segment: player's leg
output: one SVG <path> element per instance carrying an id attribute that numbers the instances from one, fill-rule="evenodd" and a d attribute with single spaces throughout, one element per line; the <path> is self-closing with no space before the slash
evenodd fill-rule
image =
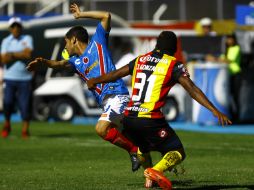
<path id="1" fill-rule="evenodd" d="M 128 139 L 120 132 L 115 124 L 111 122 L 102 120 L 99 120 L 99 121 L 96 126 L 96 131 L 99 136 L 100 136 L 105 140 L 119 147 L 124 149 L 129 153 L 132 164 L 132 171 L 135 171 L 139 169 L 140 165 L 140 163 L 137 157 L 137 147 Z"/>
<path id="2" fill-rule="evenodd" d="M 182 162 L 184 158 L 184 153 L 183 149 L 178 149 L 180 150 L 169 151 L 165 154 L 164 154 L 163 158 L 152 168 L 160 172 L 163 172 L 167 170 L 171 169 Z"/>
<path id="3" fill-rule="evenodd" d="M 163 172 L 171 168 L 176 166 L 177 164 L 181 163 L 185 156 L 184 150 L 181 142 L 179 138 L 174 131 L 163 118 L 159 120 L 158 119 L 153 121 L 151 120 L 149 124 L 149 134 L 147 138 L 147 140 L 149 143 L 154 145 L 155 146 L 150 148 L 153 150 L 161 152 L 163 154 L 163 158 L 156 164 L 151 168 L 147 168 L 144 173 L 145 177 L 157 183 L 161 188 L 166 189 L 171 189 L 172 187 L 171 183 L 163 174 Z"/>
<path id="4" fill-rule="evenodd" d="M 1 135 L 4 138 L 6 138 L 9 134 L 11 130 L 11 121 L 10 123 L 11 115 L 12 114 L 15 104 L 15 96 L 16 90 L 15 83 L 12 81 L 4 81 L 3 87 L 4 95 L 3 101 L 4 115 L 5 119 Z"/>
<path id="5" fill-rule="evenodd" d="M 96 126 L 96 130 L 97 134 L 105 140 L 108 141 L 113 144 L 124 149 L 130 153 L 136 153 L 137 151 L 137 147 L 128 139 L 119 131 L 117 125 L 111 122 L 103 120 L 99 120 Z"/>
<path id="6" fill-rule="evenodd" d="M 115 95 L 109 98 L 108 98 L 106 102 L 104 107 L 104 111 L 99 120 L 96 126 L 96 130 L 97 134 L 103 138 L 104 140 L 108 141 L 113 144 L 126 150 L 129 152 L 132 164 L 132 170 L 135 171 L 139 168 L 140 164 L 136 154 L 137 152 L 137 147 L 127 138 L 121 133 L 121 121 L 123 117 L 123 111 L 128 101 L 128 96 L 124 95 Z"/>
<path id="7" fill-rule="evenodd" d="M 29 137 L 30 134 L 29 133 L 30 115 L 30 107 L 31 89 L 31 82 L 29 81 L 21 81 L 23 82 L 19 82 L 18 87 L 18 103 L 21 114 L 22 120 L 22 126 L 23 124 L 22 131 L 22 137 L 25 138 Z"/>

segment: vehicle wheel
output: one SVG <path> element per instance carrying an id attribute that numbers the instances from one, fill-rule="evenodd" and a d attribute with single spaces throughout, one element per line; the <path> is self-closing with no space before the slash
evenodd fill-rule
<path id="1" fill-rule="evenodd" d="M 177 116 L 178 118 L 179 111 L 178 104 L 174 98 L 167 98 L 166 102 L 163 108 L 162 109 L 162 113 L 163 111 L 166 120 L 171 121 L 176 120 Z"/>
<path id="2" fill-rule="evenodd" d="M 54 102 L 52 108 L 52 114 L 55 119 L 61 121 L 71 121 L 75 115 L 75 107 L 73 101 L 72 101 L 68 99 L 59 99 Z"/>
<path id="3" fill-rule="evenodd" d="M 41 99 L 36 99 L 33 103 L 33 115 L 34 119 L 41 121 L 46 121 L 49 117 L 50 112 L 50 108 L 48 104 Z"/>

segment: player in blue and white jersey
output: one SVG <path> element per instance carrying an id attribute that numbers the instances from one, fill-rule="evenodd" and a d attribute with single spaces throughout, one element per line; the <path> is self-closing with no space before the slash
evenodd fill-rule
<path id="1" fill-rule="evenodd" d="M 116 69 L 113 63 L 107 46 L 110 27 L 110 22 L 111 18 L 110 13 L 101 11 L 93 11 L 81 12 L 79 8 L 76 4 L 72 4 L 70 9 L 76 19 L 83 18 L 91 18 L 100 20 L 95 33 L 88 42 L 88 34 L 86 29 L 81 26 L 74 26 L 66 33 L 65 38 L 66 45 L 65 48 L 66 52 L 63 54 L 65 59 L 60 61 L 49 60 L 42 58 L 37 58 L 28 64 L 27 69 L 30 71 L 36 70 L 38 63 L 42 63 L 52 68 L 57 68 L 61 67 L 74 69 L 77 74 L 85 81 L 89 80 L 91 78 L 97 77 Z M 129 93 L 121 78 L 119 80 L 109 83 L 96 85 L 96 89 L 92 91 L 99 105 L 103 108 L 103 112 L 96 126 L 96 130 L 97 134 L 107 141 L 126 150 L 130 153 L 132 164 L 132 170 L 134 171 L 138 169 L 140 164 L 136 156 L 137 147 L 120 133 L 119 129 L 123 115 L 123 111 L 129 100 Z M 67 59 L 65 56 L 67 53 Z"/>

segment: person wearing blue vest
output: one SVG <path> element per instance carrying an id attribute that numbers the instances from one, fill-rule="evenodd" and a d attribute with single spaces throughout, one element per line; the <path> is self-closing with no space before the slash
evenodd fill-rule
<path id="1" fill-rule="evenodd" d="M 4 82 L 4 97 L 3 102 L 5 119 L 4 124 L 1 135 L 4 139 L 8 136 L 11 130 L 11 125 L 10 118 L 11 120 L 11 115 L 15 107 L 16 99 L 20 111 L 23 122 L 22 135 L 23 138 L 27 138 L 29 135 L 30 106 L 30 101 L 32 89 L 31 88 L 32 73 L 28 72 L 26 68 L 28 60 L 31 58 L 33 49 L 33 40 L 31 36 L 22 34 L 22 20 L 18 17 L 12 17 L 9 21 L 10 33 L 7 37 L 3 39 L 1 46 L 1 61 L 4 66 L 4 74 L 3 78 Z"/>
<path id="2" fill-rule="evenodd" d="M 94 34 L 88 42 L 88 34 L 86 29 L 82 26 L 74 26 L 65 34 L 65 50 L 62 55 L 64 59 L 60 61 L 49 60 L 42 58 L 37 58 L 28 64 L 27 69 L 30 71 L 36 70 L 37 65 L 41 63 L 53 68 L 57 68 L 61 67 L 67 69 L 73 69 L 81 78 L 85 82 L 91 78 L 97 77 L 107 73 L 116 69 L 115 68 L 108 47 L 108 38 L 110 30 L 110 24 L 111 18 L 110 13 L 101 11 L 89 11 L 81 12 L 79 8 L 76 4 L 72 4 L 70 9 L 75 19 L 84 18 L 90 18 L 100 20 Z M 130 155 L 132 166 L 132 170 L 135 171 L 139 168 L 140 164 L 137 157 L 137 147 L 122 134 L 120 130 L 121 126 L 121 121 L 123 117 L 123 111 L 129 101 L 129 93 L 122 79 L 109 83 L 103 84 L 99 84 L 92 92 L 99 106 L 102 107 L 103 111 L 95 128 L 98 135 L 105 140 L 117 146 L 126 150 Z"/>

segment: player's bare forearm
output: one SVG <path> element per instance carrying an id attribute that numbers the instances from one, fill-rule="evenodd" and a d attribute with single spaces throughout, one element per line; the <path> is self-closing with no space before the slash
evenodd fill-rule
<path id="1" fill-rule="evenodd" d="M 213 105 L 208 99 L 202 91 L 187 77 L 182 76 L 179 78 L 179 82 L 189 94 L 190 96 L 202 105 L 204 106 L 212 112 L 216 111 L 217 110 Z"/>
<path id="2" fill-rule="evenodd" d="M 37 68 L 39 64 L 44 64 L 48 67 L 53 68 L 62 68 L 67 66 L 68 65 L 68 61 L 64 60 L 58 61 L 45 59 L 43 58 L 36 58 L 36 59 L 30 62 L 27 67 L 26 67 L 28 71 L 35 71 Z"/>
<path id="3" fill-rule="evenodd" d="M 94 89 L 96 86 L 96 84 L 105 83 L 116 81 L 116 80 L 126 76 L 129 75 L 129 66 L 127 65 L 119 69 L 106 74 L 96 78 L 93 78 L 87 81 L 87 85 L 89 89 Z"/>
<path id="4" fill-rule="evenodd" d="M 70 7 L 70 9 L 73 14 L 73 15 L 76 19 L 83 18 L 89 18 L 96 19 L 100 20 L 102 25 L 104 29 L 108 31 L 110 30 L 110 26 L 111 16 L 109 12 L 103 11 L 87 11 L 81 12 L 77 4 L 72 4 Z"/>
<path id="5" fill-rule="evenodd" d="M 192 98 L 202 105 L 208 109 L 219 119 L 219 123 L 223 125 L 226 124 L 231 124 L 232 122 L 223 114 L 213 105 L 205 95 L 192 81 L 192 80 L 187 77 L 183 76 L 181 76 L 178 81 L 190 95 Z"/>

